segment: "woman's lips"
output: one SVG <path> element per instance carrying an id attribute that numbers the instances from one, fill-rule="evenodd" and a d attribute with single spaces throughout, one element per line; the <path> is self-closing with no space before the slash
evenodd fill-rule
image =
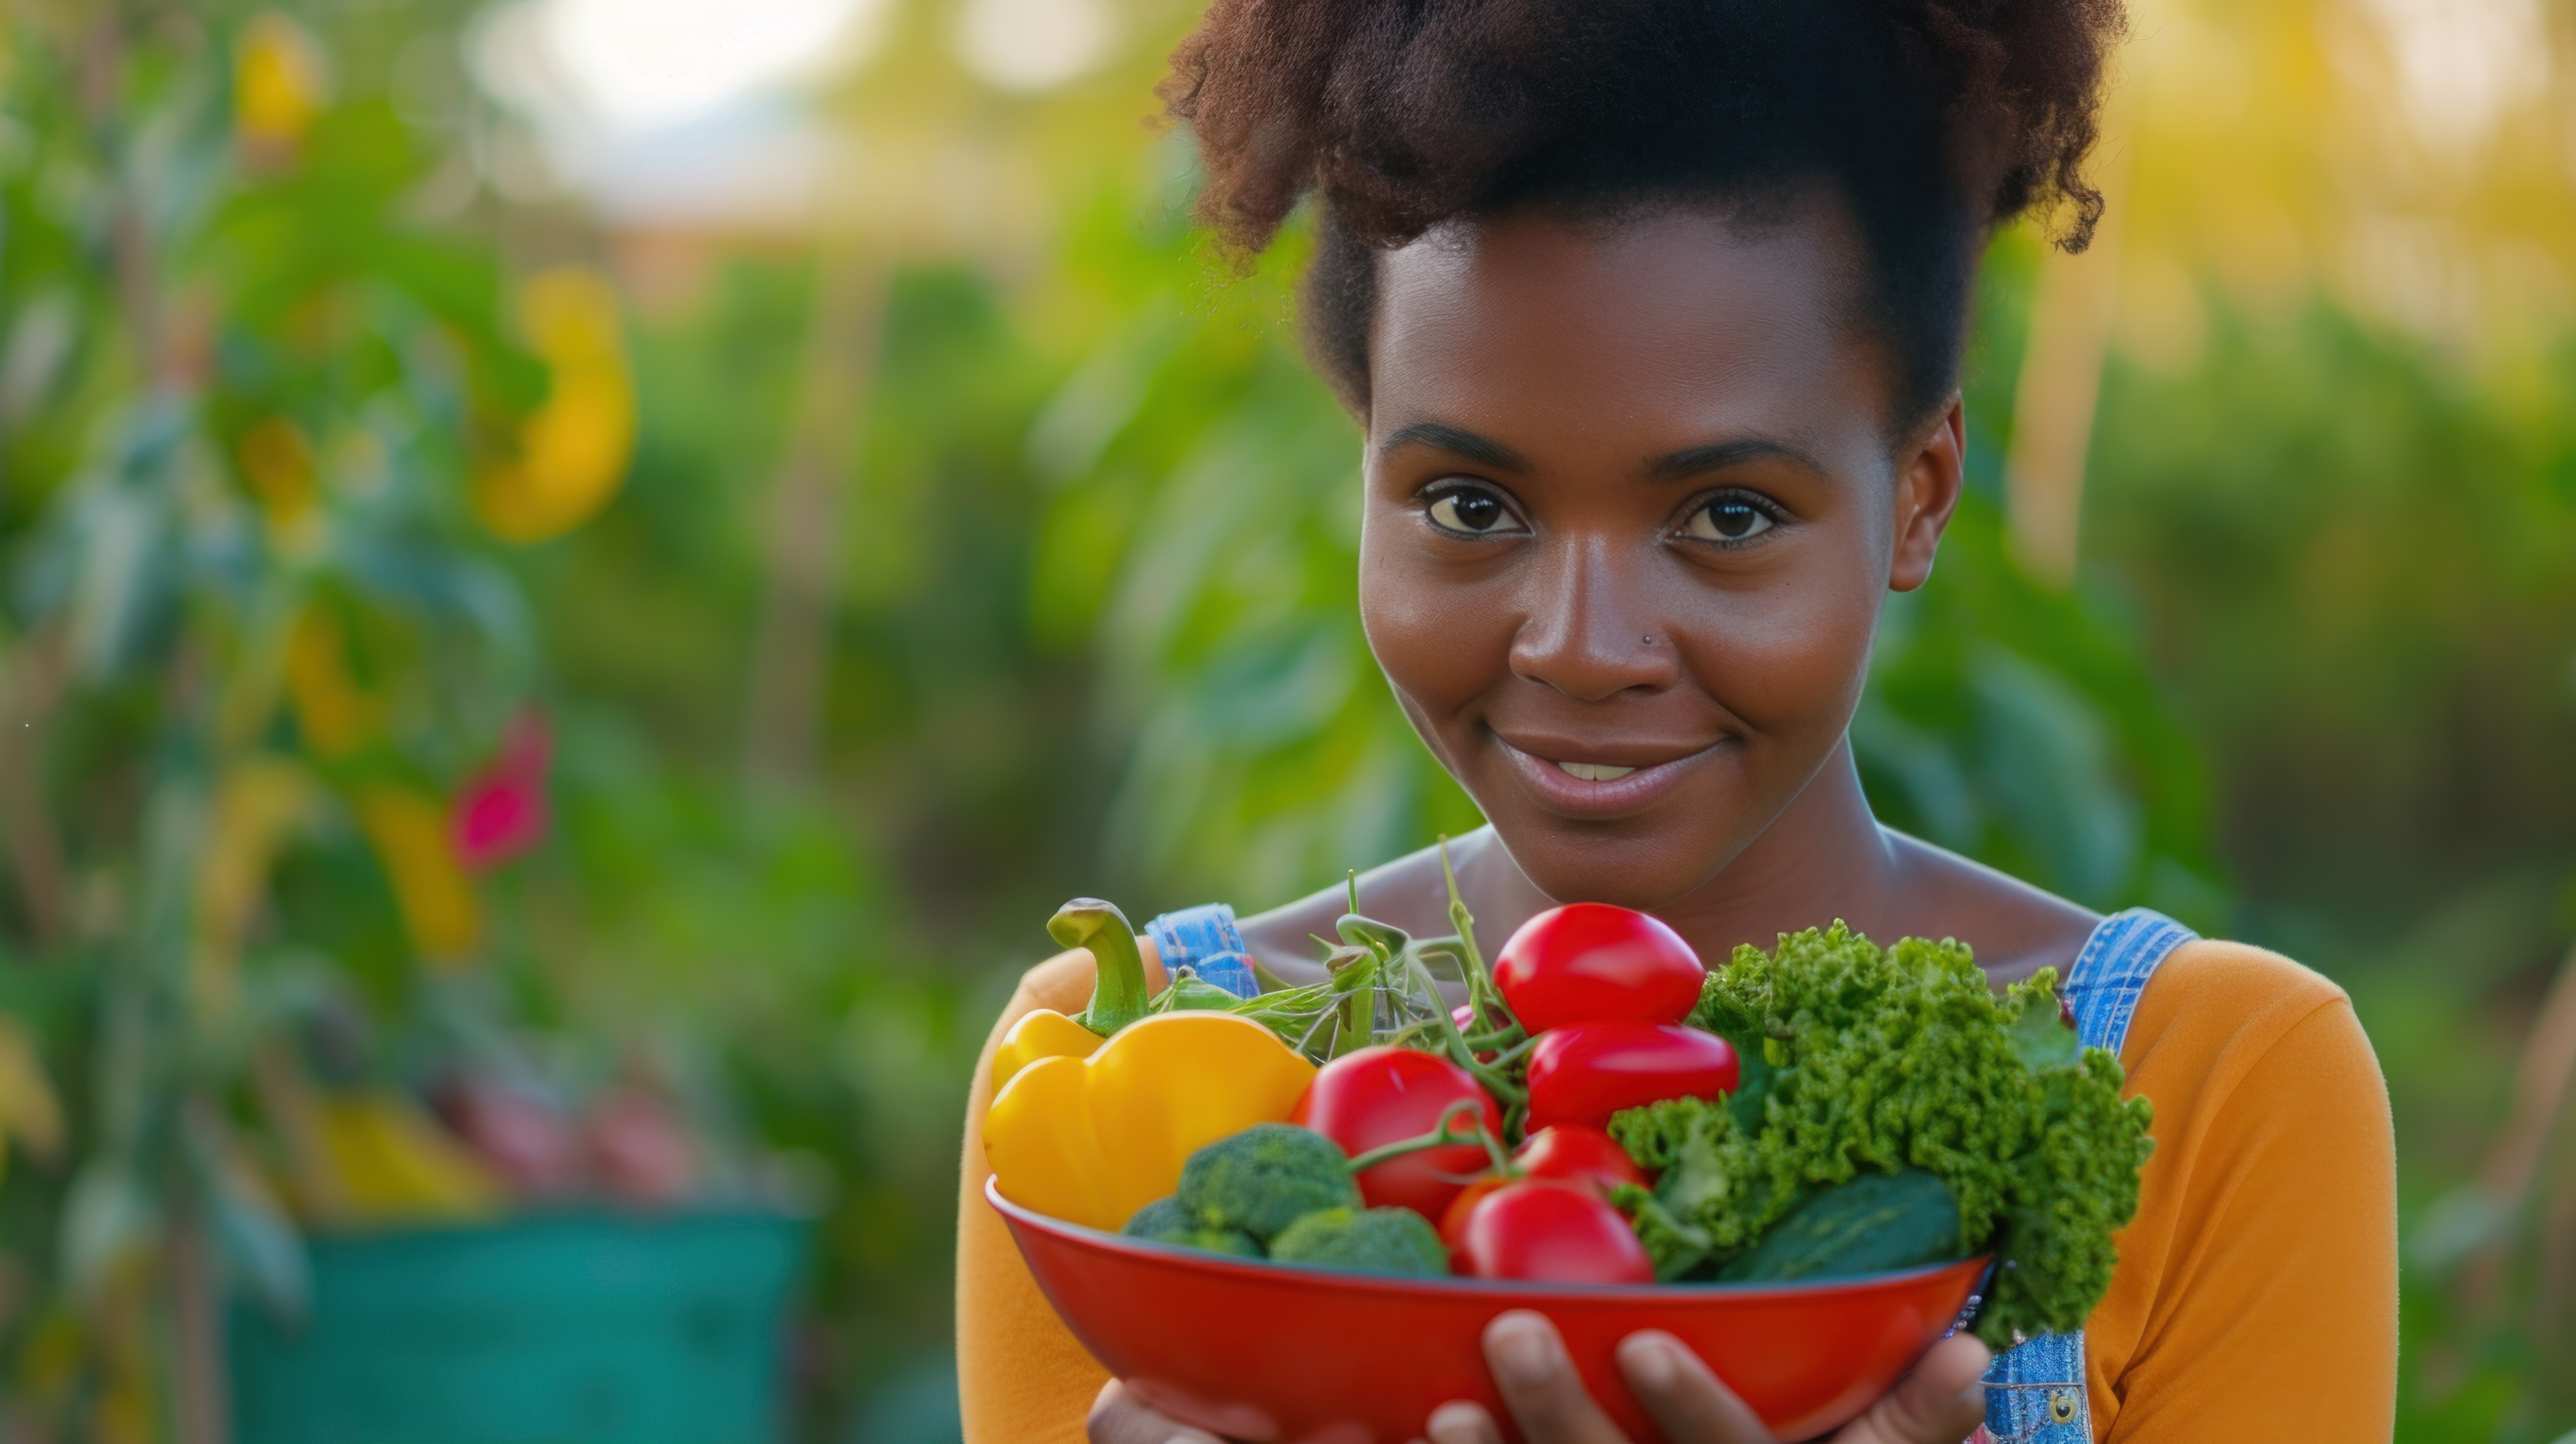
<path id="1" fill-rule="evenodd" d="M 1525 749 L 1495 733 L 1496 744 L 1546 810 L 1570 817 L 1594 820 L 1624 817 L 1648 808 L 1680 784 L 1687 771 L 1724 744 L 1724 740 L 1674 758 L 1630 765 L 1592 762 L 1562 762 Z"/>

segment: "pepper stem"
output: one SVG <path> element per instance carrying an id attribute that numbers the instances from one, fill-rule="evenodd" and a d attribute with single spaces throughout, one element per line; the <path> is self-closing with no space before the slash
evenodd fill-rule
<path id="1" fill-rule="evenodd" d="M 1076 1022 L 1105 1038 L 1146 1015 L 1151 1007 L 1140 953 L 1132 927 L 1117 906 L 1101 899 L 1077 898 L 1063 905 L 1047 924 L 1048 933 L 1060 946 L 1089 950 L 1095 961 L 1095 987 L 1087 1010 Z"/>

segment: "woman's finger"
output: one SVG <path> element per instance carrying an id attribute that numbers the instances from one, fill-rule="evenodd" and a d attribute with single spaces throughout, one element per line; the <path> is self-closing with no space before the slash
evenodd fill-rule
<path id="1" fill-rule="evenodd" d="M 1648 1330 L 1627 1336 L 1616 1351 L 1619 1364 L 1633 1395 L 1669 1439 L 1689 1444 L 1772 1444 L 1772 1436 L 1762 1422 L 1692 1351 L 1667 1332 Z"/>
<path id="2" fill-rule="evenodd" d="M 1223 1440 L 1203 1430 L 1178 1423 L 1152 1409 L 1114 1378 L 1097 1395 L 1087 1419 L 1087 1436 L 1091 1444 L 1226 1444 Z"/>
<path id="3" fill-rule="evenodd" d="M 1502 1444 L 1502 1433 L 1492 1417 L 1480 1406 L 1471 1402 L 1459 1401 L 1444 1405 L 1433 1413 L 1427 1425 L 1428 1444 Z"/>
<path id="4" fill-rule="evenodd" d="M 1975 1429 L 1984 1419 L 1984 1391 L 1980 1379 L 1993 1358 L 1990 1349 L 1972 1335 L 1958 1333 L 1933 1345 L 1910 1373 L 1857 1420 L 1835 1436 L 1835 1444 L 1954 1444 Z"/>
<path id="5" fill-rule="evenodd" d="M 1624 1435 L 1591 1398 L 1551 1322 L 1536 1312 L 1516 1309 L 1498 1316 L 1485 1330 L 1484 1346 L 1488 1364 L 1500 1393 L 1529 1444 L 1629 1444 Z"/>

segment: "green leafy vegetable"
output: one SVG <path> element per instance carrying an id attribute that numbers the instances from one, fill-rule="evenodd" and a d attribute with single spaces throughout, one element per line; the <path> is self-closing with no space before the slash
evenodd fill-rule
<path id="1" fill-rule="evenodd" d="M 1956 1204 L 1937 1176 L 1916 1168 L 1896 1173 L 1864 1172 L 1807 1200 L 1774 1227 L 1755 1247 L 1734 1259 L 1719 1274 L 1725 1281 L 1762 1281 L 1847 1276 L 1906 1269 L 1962 1259 Z"/>
<path id="2" fill-rule="evenodd" d="M 1775 955 L 1746 947 L 1711 977 L 1691 1023 L 1735 1040 L 1748 1063 L 1757 1053 L 1769 1067 L 1757 1126 L 1730 1103 L 1677 1100 L 1619 1114 L 1611 1130 L 1642 1165 L 1662 1170 L 1649 1210 L 1630 1197 L 1632 1215 L 1662 1277 L 1702 1275 L 1733 1262 L 1810 1197 L 1863 1174 L 1921 1169 L 1940 1180 L 1955 1203 L 1963 1252 L 1994 1252 L 1999 1263 L 1976 1329 L 2000 1348 L 2022 1335 L 2079 1328 L 2108 1286 L 2115 1258 L 2110 1236 L 2136 1213 L 2139 1170 L 2151 1149 L 2148 1103 L 2121 1099 L 2122 1070 L 2108 1051 L 2079 1048 L 2059 1016 L 2053 971 L 2044 970 L 1998 999 L 1962 944 L 1905 939 L 1886 951 L 1841 925 L 1784 936 Z"/>

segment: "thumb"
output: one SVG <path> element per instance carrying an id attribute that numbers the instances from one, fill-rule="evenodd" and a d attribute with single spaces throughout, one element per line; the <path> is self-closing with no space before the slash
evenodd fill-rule
<path id="1" fill-rule="evenodd" d="M 1835 1444 L 1957 1444 L 1981 1423 L 1985 1414 L 1981 1377 L 1993 1358 L 1990 1349 L 1973 1335 L 1958 1334 L 1936 1343 L 1903 1379 L 1858 1420 L 1836 1435 Z"/>

